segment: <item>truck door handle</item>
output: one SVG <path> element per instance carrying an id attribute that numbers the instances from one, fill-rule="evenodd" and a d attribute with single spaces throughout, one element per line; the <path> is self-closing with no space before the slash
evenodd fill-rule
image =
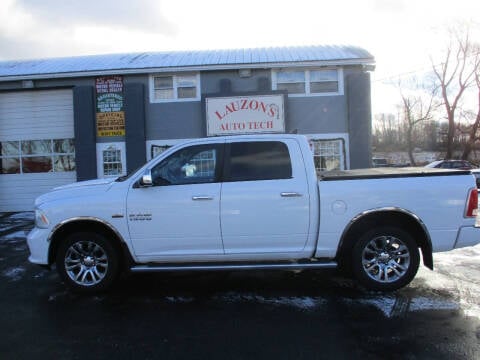
<path id="1" fill-rule="evenodd" d="M 213 197 L 211 196 L 194 196 L 193 195 L 192 200 L 196 201 L 209 200 L 213 200 Z"/>
<path id="2" fill-rule="evenodd" d="M 282 192 L 281 195 L 283 197 L 301 197 L 302 195 L 302 194 L 295 192 Z"/>

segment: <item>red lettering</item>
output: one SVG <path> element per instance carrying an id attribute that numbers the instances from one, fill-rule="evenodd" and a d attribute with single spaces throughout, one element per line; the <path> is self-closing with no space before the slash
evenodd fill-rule
<path id="1" fill-rule="evenodd" d="M 265 113 L 267 112 L 267 110 L 266 105 L 262 102 L 260 102 L 260 106 L 262 111 Z"/>
<path id="2" fill-rule="evenodd" d="M 222 120 L 225 115 L 222 116 L 218 111 L 215 111 L 215 115 L 217 116 L 219 120 Z"/>
<path id="3" fill-rule="evenodd" d="M 274 105 L 272 104 L 271 103 L 268 114 L 270 117 L 274 117 L 276 112 L 275 110 L 276 110 Z"/>
<path id="4" fill-rule="evenodd" d="M 226 109 L 225 116 L 229 114 L 229 113 L 233 113 L 235 110 L 232 102 L 231 104 L 227 105 L 226 104 Z M 229 105 L 233 106 L 231 107 L 229 107 Z"/>
<path id="5" fill-rule="evenodd" d="M 258 101 L 255 100 L 251 100 L 249 104 L 249 108 L 252 110 L 258 110 L 259 104 L 258 105 Z"/>
<path id="6" fill-rule="evenodd" d="M 247 107 L 247 99 L 242 99 L 241 102 L 241 110 L 245 110 L 249 109 Z"/>

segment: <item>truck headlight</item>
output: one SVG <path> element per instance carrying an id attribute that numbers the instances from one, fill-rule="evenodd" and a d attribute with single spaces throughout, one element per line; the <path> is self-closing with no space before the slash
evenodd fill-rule
<path id="1" fill-rule="evenodd" d="M 48 228 L 49 225 L 49 221 L 47 217 L 43 211 L 39 209 L 35 209 L 35 226 L 39 228 Z"/>

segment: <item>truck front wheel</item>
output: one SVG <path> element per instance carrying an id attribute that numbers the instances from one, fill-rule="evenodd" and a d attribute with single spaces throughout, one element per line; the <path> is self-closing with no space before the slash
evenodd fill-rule
<path id="1" fill-rule="evenodd" d="M 391 291 L 396 290 L 410 283 L 417 273 L 420 259 L 418 247 L 411 235 L 407 232 L 399 228 L 386 226 L 370 230 L 363 234 L 353 248 L 352 257 L 352 265 L 354 274 L 358 281 L 368 289 L 380 291 Z"/>
<path id="2" fill-rule="evenodd" d="M 57 271 L 68 287 L 78 292 L 90 293 L 104 290 L 109 287 L 116 277 L 119 269 L 119 261 L 118 254 L 114 246 L 101 235 L 93 232 L 78 232 L 68 236 L 65 241 L 61 243 L 58 249 L 56 260 Z"/>

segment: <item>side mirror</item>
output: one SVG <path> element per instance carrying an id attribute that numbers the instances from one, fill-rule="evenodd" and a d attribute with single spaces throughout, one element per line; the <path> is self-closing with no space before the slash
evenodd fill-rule
<path id="1" fill-rule="evenodd" d="M 153 184 L 151 172 L 149 169 L 147 169 L 142 177 L 139 181 L 139 185 L 142 187 L 151 187 Z"/>

